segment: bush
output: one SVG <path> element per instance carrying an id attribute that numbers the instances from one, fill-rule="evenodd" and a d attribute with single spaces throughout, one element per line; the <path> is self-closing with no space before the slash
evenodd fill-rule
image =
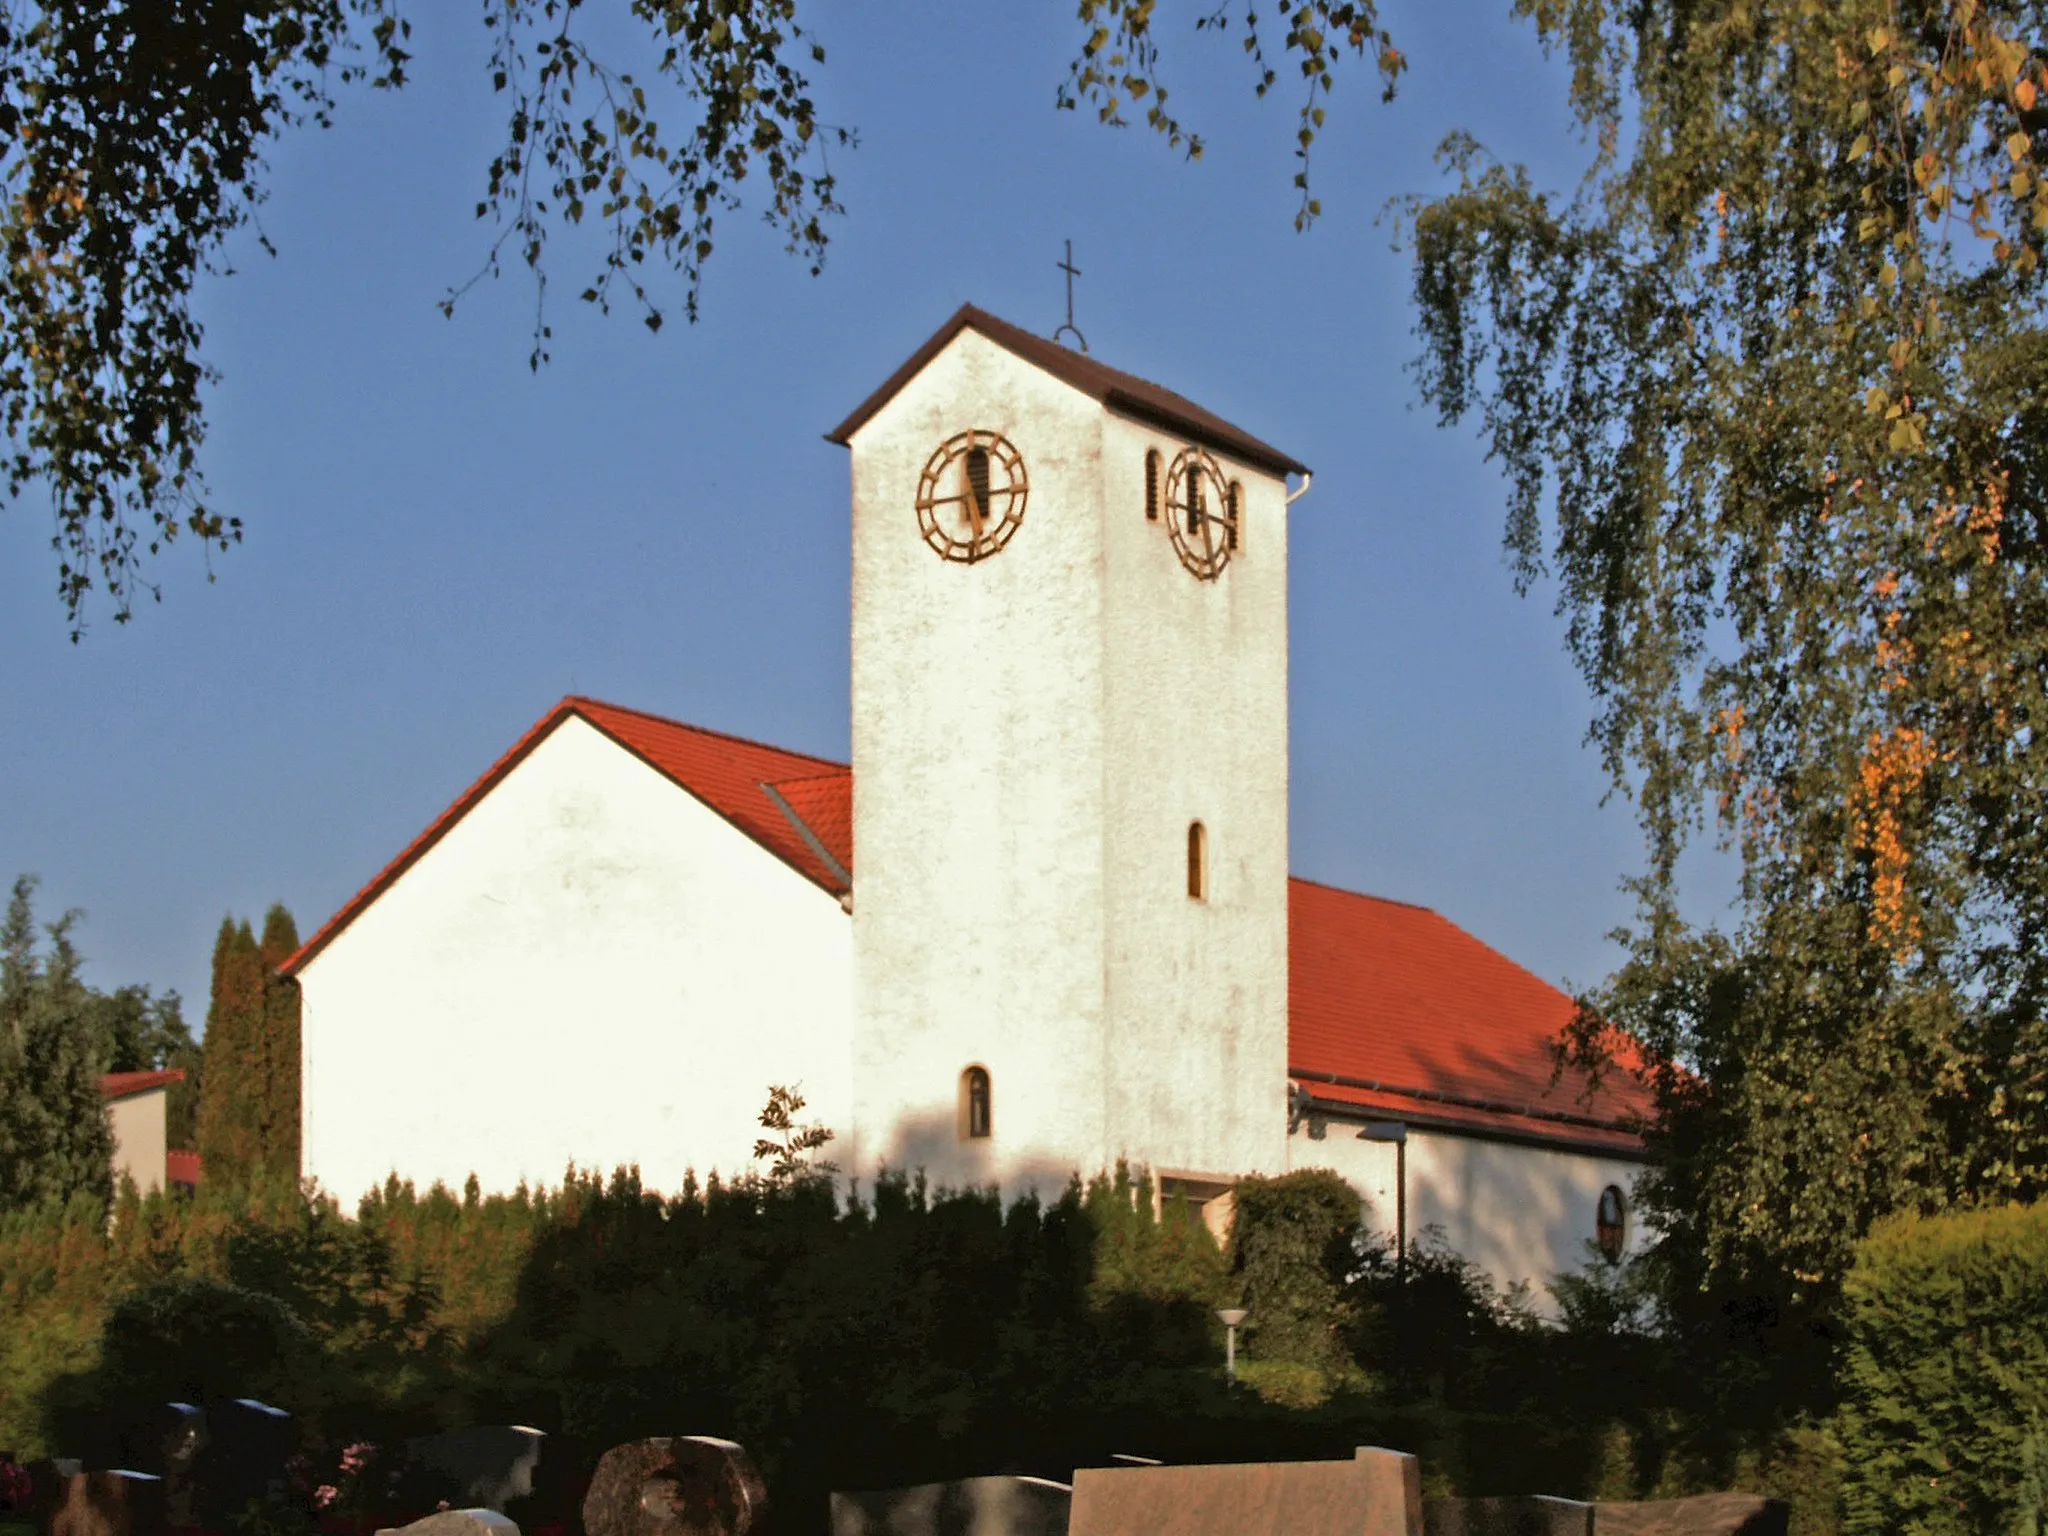
<path id="1" fill-rule="evenodd" d="M 1241 1304 L 1248 1312 L 1244 1334 L 1247 1354 L 1256 1359 L 1291 1362 L 1331 1373 L 1351 1365 L 1343 1337 L 1351 1315 L 1344 1293 L 1357 1260 L 1362 1211 L 1358 1194 L 1334 1171 L 1309 1169 L 1274 1177 L 1243 1179 L 1235 1187 L 1230 1267 L 1240 1286 Z"/>
<path id="2" fill-rule="evenodd" d="M 1960 1533 L 2040 1531 L 2048 1456 L 2048 1204 L 1886 1219 L 1861 1244 L 1846 1286 L 1847 1343 L 1839 1434 L 1845 1457 L 1844 1528 L 1848 1533 Z"/>

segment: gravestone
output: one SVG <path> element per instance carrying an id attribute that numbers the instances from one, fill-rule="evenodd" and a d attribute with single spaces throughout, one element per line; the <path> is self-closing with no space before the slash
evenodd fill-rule
<path id="1" fill-rule="evenodd" d="M 1420 1510 L 1411 1508 L 1410 1458 L 1376 1451 L 1347 1461 L 1229 1464 L 1076 1470 L 1069 1536 L 1257 1536 L 1421 1536 Z"/>
<path id="2" fill-rule="evenodd" d="M 988 1476 L 888 1490 L 832 1493 L 830 1500 L 831 1536 L 1067 1536 L 1072 1495 L 1070 1486 L 1030 1476 Z"/>
<path id="3" fill-rule="evenodd" d="M 124 1470 L 79 1472 L 64 1480 L 44 1527 L 49 1536 L 162 1536 L 166 1526 L 162 1480 L 149 1474 Z"/>
<path id="4" fill-rule="evenodd" d="M 103 1429 L 94 1453 L 94 1464 L 145 1472 L 163 1480 L 166 1523 L 175 1527 L 195 1524 L 195 1483 L 200 1455 L 208 1442 L 206 1413 L 189 1403 L 171 1402 L 151 1406 Z"/>
<path id="5" fill-rule="evenodd" d="M 419 1486 L 430 1491 L 426 1504 L 442 1499 L 461 1508 L 483 1508 L 503 1514 L 510 1501 L 532 1495 L 545 1437 L 543 1431 L 522 1426 L 475 1426 L 408 1441 L 408 1462 L 421 1475 Z"/>
<path id="6" fill-rule="evenodd" d="M 376 1536 L 521 1536 L 518 1525 L 500 1512 L 482 1508 L 455 1510 L 442 1510 L 401 1527 L 380 1529 Z"/>
<path id="7" fill-rule="evenodd" d="M 1413 1536 L 1421 1536 L 1425 1529 L 1419 1460 L 1414 1455 L 1379 1447 L 1358 1447 L 1354 1458 L 1377 1483 L 1384 1483 L 1389 1489 L 1398 1488 L 1404 1527 Z"/>
<path id="8" fill-rule="evenodd" d="M 294 1448 L 296 1426 L 291 1414 L 253 1399 L 234 1399 L 211 1404 L 204 1421 L 205 1434 L 191 1465 L 191 1506 L 195 1523 L 213 1531 L 231 1531 L 252 1504 L 269 1506 L 282 1502 L 289 1485 L 288 1464 Z"/>
<path id="9" fill-rule="evenodd" d="M 1599 1503 L 1594 1506 L 1593 1536 L 1788 1536 L 1790 1505 L 1763 1496 L 1739 1493 L 1719 1493 L 1674 1500 L 1632 1503 Z"/>
<path id="10" fill-rule="evenodd" d="M 1586 1502 L 1536 1495 L 1487 1498 L 1448 1498 L 1427 1500 L 1423 1506 L 1425 1536 L 1592 1536 L 1594 1507 Z"/>
<path id="11" fill-rule="evenodd" d="M 709 1436 L 654 1437 L 613 1447 L 599 1461 L 584 1501 L 583 1518 L 586 1536 L 747 1536 L 761 1522 L 767 1507 L 767 1491 L 744 1448 L 733 1442 Z"/>

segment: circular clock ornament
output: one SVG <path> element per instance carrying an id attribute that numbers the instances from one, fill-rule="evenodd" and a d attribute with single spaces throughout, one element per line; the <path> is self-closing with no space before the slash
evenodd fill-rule
<path id="1" fill-rule="evenodd" d="M 1191 447 L 1176 456 L 1167 475 L 1166 498 L 1168 532 L 1183 566 L 1199 580 L 1214 581 L 1227 565 L 1237 541 L 1236 507 L 1218 464 L 1207 452 Z"/>
<path id="2" fill-rule="evenodd" d="M 921 476 L 914 503 L 924 539 L 943 559 L 971 564 L 999 552 L 1016 533 L 1024 515 L 1029 489 L 1025 465 L 1014 446 L 997 433 L 976 429 L 951 436 L 930 456 Z"/>

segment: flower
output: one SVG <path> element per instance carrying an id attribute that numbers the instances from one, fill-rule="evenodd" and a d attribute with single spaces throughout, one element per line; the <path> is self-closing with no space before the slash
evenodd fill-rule
<path id="1" fill-rule="evenodd" d="M 323 1484 L 314 1489 L 312 1496 L 314 1506 L 318 1509 L 324 1510 L 330 1507 L 339 1496 L 339 1490 L 332 1484 Z"/>

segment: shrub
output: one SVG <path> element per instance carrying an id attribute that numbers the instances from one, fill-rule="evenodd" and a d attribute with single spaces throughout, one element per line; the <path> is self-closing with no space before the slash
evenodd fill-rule
<path id="1" fill-rule="evenodd" d="M 1844 1528 L 1848 1533 L 1958 1533 L 2040 1531 L 2044 1474 L 2048 1469 L 2048 1204 L 1889 1218 L 1876 1226 L 1862 1244 L 1846 1284 L 1847 1343 L 1839 1433 L 1845 1457 Z"/>
<path id="2" fill-rule="evenodd" d="M 1351 1314 L 1343 1293 L 1356 1264 L 1362 1217 L 1361 1199 L 1346 1181 L 1331 1170 L 1308 1169 L 1268 1178 L 1246 1178 L 1235 1186 L 1230 1265 L 1249 1315 L 1245 1325 L 1246 1351 L 1252 1358 L 1287 1361 L 1333 1372 L 1351 1364 L 1343 1336 Z"/>

